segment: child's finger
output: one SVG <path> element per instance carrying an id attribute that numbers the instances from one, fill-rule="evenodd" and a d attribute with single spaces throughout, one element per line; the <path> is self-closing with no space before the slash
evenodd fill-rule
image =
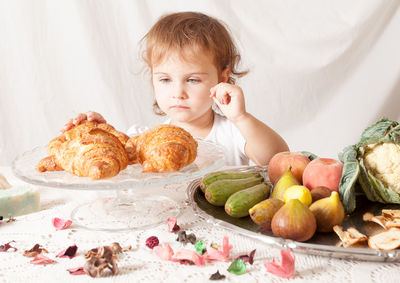
<path id="1" fill-rule="evenodd" d="M 87 112 L 86 114 L 88 122 L 89 121 L 95 121 L 99 123 L 105 123 L 106 121 L 102 115 L 96 112 Z"/>
<path id="2" fill-rule="evenodd" d="M 74 127 L 74 123 L 73 125 L 72 120 L 74 119 L 70 118 L 72 119 L 68 119 L 70 120 L 65 124 L 61 130 L 62 133 L 64 133 L 64 132 L 69 130 L 70 129 Z"/>
<path id="3" fill-rule="evenodd" d="M 223 87 L 216 89 L 216 93 L 215 97 L 221 104 L 226 105 L 230 103 L 231 99 L 229 90 Z"/>
<path id="4" fill-rule="evenodd" d="M 78 114 L 74 119 L 73 117 L 72 123 L 75 125 L 79 125 L 82 121 L 87 119 L 87 118 L 86 114 L 82 113 Z"/>

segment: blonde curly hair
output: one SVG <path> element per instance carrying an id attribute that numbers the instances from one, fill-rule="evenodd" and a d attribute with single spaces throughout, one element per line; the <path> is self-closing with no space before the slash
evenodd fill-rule
<path id="1" fill-rule="evenodd" d="M 226 25 L 214 18 L 199 12 L 179 12 L 162 16 L 153 26 L 141 41 L 144 48 L 142 53 L 142 57 L 151 71 L 152 67 L 160 63 L 166 54 L 176 52 L 185 59 L 189 56 L 197 53 L 203 51 L 209 52 L 214 58 L 213 60 L 219 74 L 228 67 L 230 71 L 230 75 L 227 82 L 235 85 L 236 78 L 246 75 L 249 71 L 238 71 L 237 67 L 241 59 L 241 57 L 231 36 Z M 165 115 L 158 106 L 156 100 L 153 105 L 154 112 L 158 115 Z M 189 47 L 189 55 L 186 47 Z"/>

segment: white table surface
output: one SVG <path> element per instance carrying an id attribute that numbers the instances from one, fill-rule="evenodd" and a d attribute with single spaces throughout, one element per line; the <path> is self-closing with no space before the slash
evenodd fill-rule
<path id="1" fill-rule="evenodd" d="M 131 245 L 133 249 L 120 256 L 118 263 L 120 274 L 116 276 L 108 276 L 94 279 L 99 282 L 207 282 L 211 274 L 218 270 L 227 277 L 221 282 L 284 282 L 289 281 L 266 272 L 263 261 L 271 261 L 275 257 L 280 260 L 279 249 L 213 225 L 195 217 L 191 208 L 185 206 L 185 193 L 188 183 L 181 183 L 154 189 L 178 201 L 182 213 L 178 216 L 178 223 L 182 229 L 197 236 L 208 244 L 213 242 L 222 243 L 223 236 L 227 235 L 233 247 L 229 262 L 214 262 L 206 261 L 206 266 L 184 265 L 176 262 L 164 261 L 158 258 L 144 243 L 149 236 L 157 236 L 161 242 L 168 242 L 175 252 L 183 248 L 195 250 L 191 244 L 184 245 L 176 241 L 176 234 L 168 233 L 166 223 L 150 229 L 119 232 L 108 232 L 90 231 L 72 226 L 68 229 L 56 231 L 51 222 L 54 217 L 70 219 L 71 211 L 82 201 L 95 199 L 99 193 L 95 191 L 83 191 L 47 188 L 41 188 L 41 211 L 16 218 L 15 222 L 7 223 L 3 222 L 0 226 L 0 245 L 15 240 L 14 246 L 18 248 L 17 252 L 0 253 L 0 282 L 86 282 L 92 279 L 86 275 L 70 275 L 67 269 L 84 265 L 84 253 L 91 248 L 118 242 L 123 246 Z M 294 278 L 290 282 L 372 282 L 400 282 L 400 263 L 390 263 L 344 260 L 296 253 L 296 269 Z M 22 255 L 23 251 L 32 248 L 38 242 L 50 252 L 46 256 L 57 261 L 53 264 L 43 265 L 33 265 L 28 262 L 33 259 Z M 247 273 L 242 275 L 231 274 L 227 270 L 230 264 L 237 256 L 249 253 L 252 249 L 256 249 L 254 265 L 247 264 Z M 55 257 L 58 252 L 73 244 L 78 246 L 77 256 L 72 259 Z M 0 167 L 0 171 L 13 186 L 25 184 L 13 175 L 9 167 Z"/>

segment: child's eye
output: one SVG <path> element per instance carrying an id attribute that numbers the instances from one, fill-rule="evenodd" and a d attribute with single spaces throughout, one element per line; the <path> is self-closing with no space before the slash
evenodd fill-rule
<path id="1" fill-rule="evenodd" d="M 163 83 L 167 83 L 171 81 L 170 80 L 169 78 L 160 78 L 159 81 Z"/>
<path id="2" fill-rule="evenodd" d="M 196 83 L 200 82 L 200 80 L 192 78 L 191 78 L 187 80 L 188 82 L 192 83 Z"/>

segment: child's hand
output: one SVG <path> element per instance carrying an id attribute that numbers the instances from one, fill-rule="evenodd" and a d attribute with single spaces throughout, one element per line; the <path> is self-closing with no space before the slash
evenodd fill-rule
<path id="1" fill-rule="evenodd" d="M 96 112 L 88 112 L 84 113 L 81 113 L 76 116 L 77 117 L 72 118 L 66 123 L 61 131 L 62 132 L 64 132 L 70 129 L 86 120 L 89 121 L 94 121 L 100 123 L 106 123 L 106 121 L 102 115 Z"/>
<path id="2" fill-rule="evenodd" d="M 230 121 L 235 122 L 246 113 L 244 97 L 242 90 L 239 86 L 234 85 L 227 83 L 220 83 L 210 89 L 210 97 L 214 97 L 213 98 L 215 102 L 223 113 Z"/>

